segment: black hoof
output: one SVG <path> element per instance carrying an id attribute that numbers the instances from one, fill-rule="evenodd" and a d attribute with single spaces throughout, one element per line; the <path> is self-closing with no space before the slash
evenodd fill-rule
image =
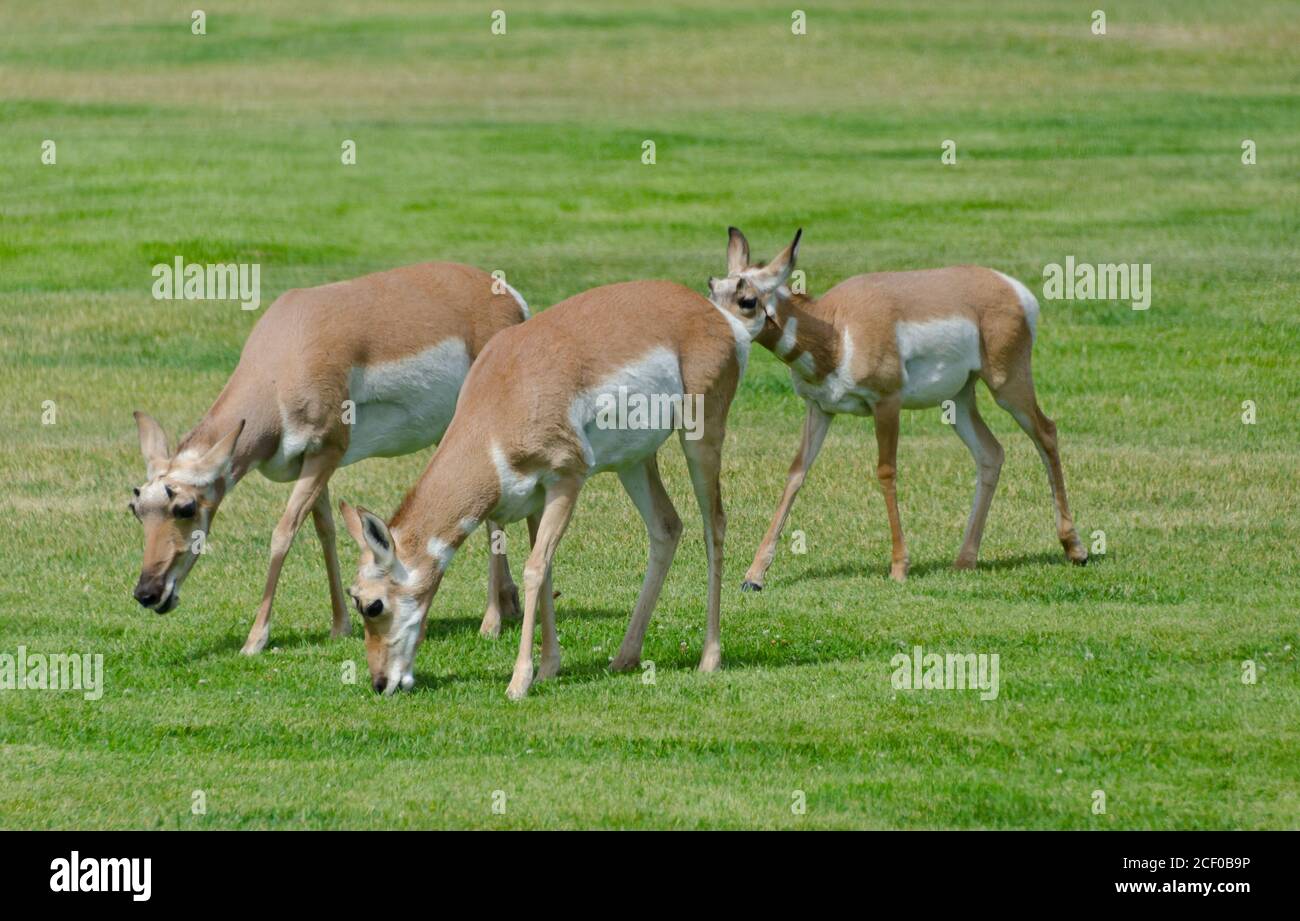
<path id="1" fill-rule="evenodd" d="M 742 582 L 741 589 L 742 592 L 762 592 L 763 586 L 757 583 L 747 580 Z"/>

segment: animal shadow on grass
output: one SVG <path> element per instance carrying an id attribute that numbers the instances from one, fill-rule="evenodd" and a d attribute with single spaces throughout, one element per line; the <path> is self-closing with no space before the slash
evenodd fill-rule
<path id="1" fill-rule="evenodd" d="M 860 564 L 842 563 L 828 567 L 812 567 L 785 577 L 779 576 L 769 580 L 766 588 L 779 588 L 781 584 L 792 585 L 802 582 L 861 576 L 870 578 L 876 581 L 886 581 L 888 576 L 888 561 L 879 564 L 867 563 Z M 1013 556 L 989 560 L 981 559 L 972 573 L 1013 570 L 1026 567 L 1045 565 L 1070 565 L 1059 551 L 1041 551 L 1034 553 L 1024 553 Z M 909 570 L 907 579 L 922 579 L 938 573 L 956 572 L 951 558 L 938 558 L 914 564 Z"/>
<path id="2" fill-rule="evenodd" d="M 503 689 L 510 679 L 510 664 L 506 663 L 503 671 L 495 665 L 462 668 L 451 674 L 435 674 L 416 668 L 416 690 L 435 691 L 439 688 L 459 683 L 501 680 Z M 481 621 L 480 617 L 456 616 L 435 619 L 431 618 L 426 629 L 426 642 L 442 637 L 461 635 L 476 631 Z M 630 616 L 631 610 L 566 606 L 557 607 L 557 622 L 561 624 L 567 619 L 612 619 L 626 621 Z M 600 674 L 611 674 L 604 665 L 570 661 L 567 656 L 559 676 L 588 677 Z M 521 626 L 519 619 L 503 620 L 501 634 L 494 640 L 483 639 L 483 642 L 505 643 L 511 652 L 517 648 Z M 540 646 L 539 638 L 535 644 L 535 656 Z M 534 693 L 543 687 L 544 683 L 536 686 Z M 621 640 L 621 632 L 614 642 Z"/>
<path id="3" fill-rule="evenodd" d="M 285 629 L 273 634 L 265 649 L 260 655 L 267 656 L 275 647 L 282 650 L 315 645 L 322 645 L 337 641 L 331 638 L 329 627 L 318 629 L 295 630 Z M 206 658 L 224 655 L 236 655 L 243 646 L 246 639 L 246 632 L 238 630 L 206 643 L 192 647 L 186 650 L 179 660 L 187 663 Z M 359 635 L 360 629 L 354 624 L 354 635 Z"/>

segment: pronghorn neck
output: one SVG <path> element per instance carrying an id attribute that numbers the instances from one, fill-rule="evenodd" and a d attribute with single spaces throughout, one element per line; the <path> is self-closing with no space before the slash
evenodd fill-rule
<path id="1" fill-rule="evenodd" d="M 236 428 L 243 421 L 247 425 L 237 442 L 231 460 L 230 471 L 224 480 L 223 491 L 228 491 L 251 469 L 265 459 L 257 453 L 260 446 L 253 423 L 263 415 L 256 406 L 241 405 L 230 397 L 229 385 L 200 421 L 180 441 L 174 455 L 177 461 L 201 457 L 220 440 Z"/>
<path id="2" fill-rule="evenodd" d="M 390 530 L 398 544 L 401 558 L 410 571 L 417 574 L 420 582 L 438 578 L 447 568 L 455 552 L 474 530 L 484 523 L 499 497 L 499 487 L 496 475 L 486 451 L 463 450 L 451 432 L 435 452 L 422 476 L 407 494 L 390 523 Z"/>
<path id="3" fill-rule="evenodd" d="M 788 365 L 794 365 L 804 356 L 810 354 L 815 357 L 830 358 L 838 353 L 840 346 L 840 336 L 831 317 L 827 317 L 818 300 L 805 295 L 793 293 L 778 300 L 776 310 L 777 318 L 775 323 L 769 322 L 756 340 Z"/>

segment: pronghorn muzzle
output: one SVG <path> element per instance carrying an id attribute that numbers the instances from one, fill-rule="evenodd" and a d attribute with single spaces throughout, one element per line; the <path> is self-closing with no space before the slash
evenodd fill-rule
<path id="1" fill-rule="evenodd" d="M 133 593 L 135 600 L 146 608 L 155 610 L 159 614 L 165 614 L 172 610 L 179 601 L 179 594 L 174 580 L 164 576 L 160 578 L 147 578 L 142 575 L 138 581 Z"/>

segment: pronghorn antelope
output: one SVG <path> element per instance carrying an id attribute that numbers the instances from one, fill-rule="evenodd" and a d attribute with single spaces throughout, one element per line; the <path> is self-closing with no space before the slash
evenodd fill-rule
<path id="1" fill-rule="evenodd" d="M 555 675 L 561 663 L 550 583 L 552 559 L 586 480 L 596 472 L 615 471 L 644 521 L 649 539 L 649 562 L 627 632 L 610 668 L 620 672 L 637 667 L 646 630 L 683 527 L 660 478 L 655 454 L 679 419 L 655 426 L 609 425 L 606 410 L 616 399 L 665 399 L 699 407 L 699 430 L 682 434 L 681 442 L 703 520 L 708 563 L 707 628 L 699 670 L 712 672 L 720 666 L 720 593 L 725 520 L 718 481 L 727 412 L 744 370 L 751 340 L 764 326 L 763 312 L 754 305 L 717 308 L 700 295 L 670 282 L 643 281 L 604 286 L 576 295 L 493 339 L 471 370 L 450 427 L 423 474 L 388 524 L 364 509 L 339 504 L 347 527 L 362 549 L 358 577 L 350 591 L 364 615 L 368 663 L 375 690 L 386 694 L 413 686 L 413 662 L 429 607 L 454 552 L 482 520 L 528 520 L 533 546 L 525 568 L 522 637 L 507 695 L 520 700 L 532 685 L 534 629 L 540 608 L 543 637 L 538 681 Z"/>
<path id="2" fill-rule="evenodd" d="M 266 647 L 275 588 L 294 536 L 310 512 L 321 542 L 330 586 L 333 636 L 345 635 L 351 629 L 335 546 L 328 482 L 336 468 L 373 456 L 395 456 L 415 451 L 439 440 L 450 422 L 462 384 L 474 360 L 494 334 L 527 318 L 529 309 L 515 290 L 479 269 L 452 263 L 425 263 L 313 288 L 286 292 L 269 307 L 248 337 L 236 369 L 208 412 L 171 454 L 161 425 L 143 412 L 134 413 L 148 473 L 145 485 L 135 489 L 129 510 L 144 524 L 144 560 L 134 596 L 140 604 L 164 614 L 178 605 L 180 586 L 196 561 L 217 509 L 229 490 L 253 468 L 275 482 L 295 481 L 288 503 L 273 533 L 269 571 L 261 603 L 242 652 L 251 656 Z M 502 615 L 517 615 L 517 593 L 504 556 L 490 556 L 488 599 L 482 630 L 495 635 Z"/>
<path id="3" fill-rule="evenodd" d="M 1040 308 L 1025 285 L 995 270 L 972 266 L 859 275 L 838 284 L 818 300 L 792 293 L 785 283 L 794 267 L 801 233 L 768 265 L 751 264 L 745 235 L 733 227 L 729 229 L 728 276 L 710 280 L 711 300 L 722 308 L 760 304 L 768 322 L 756 339 L 790 366 L 794 389 L 806 400 L 807 414 L 801 442 L 776 512 L 742 584 L 742 590 L 761 590 L 792 505 L 820 449 L 834 414 L 873 415 L 878 451 L 876 474 L 884 495 L 892 538 L 891 578 L 903 582 L 909 565 L 895 492 L 896 458 L 900 409 L 931 407 L 952 400 L 956 432 L 974 457 L 979 477 L 956 568 L 975 567 L 984 524 L 1003 462 L 1003 450 L 981 418 L 976 407 L 975 381 L 982 378 L 999 405 L 1008 411 L 1035 444 L 1045 466 L 1055 504 L 1058 537 L 1070 561 L 1085 564 L 1088 553 L 1077 535 L 1069 510 L 1054 424 L 1038 407 L 1031 375 L 1031 354 Z"/>

